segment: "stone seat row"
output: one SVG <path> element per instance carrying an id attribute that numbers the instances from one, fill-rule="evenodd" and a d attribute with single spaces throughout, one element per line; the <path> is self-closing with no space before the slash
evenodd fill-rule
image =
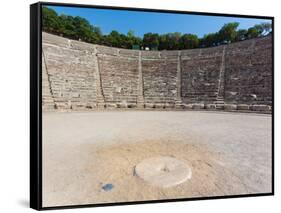
<path id="1" fill-rule="evenodd" d="M 219 103 L 217 104 L 213 103 L 209 104 L 199 103 L 193 103 L 187 104 L 183 103 L 179 104 L 173 103 L 143 103 L 143 104 L 120 102 L 122 103 L 93 103 L 89 104 L 85 103 L 74 103 L 70 104 L 60 103 L 55 104 L 55 109 L 66 110 L 80 110 L 103 109 L 128 109 L 132 108 L 137 109 L 160 109 L 187 110 L 211 110 L 234 111 L 257 112 L 266 113 L 270 113 L 273 107 L 269 105 L 253 104 L 225 104 Z"/>

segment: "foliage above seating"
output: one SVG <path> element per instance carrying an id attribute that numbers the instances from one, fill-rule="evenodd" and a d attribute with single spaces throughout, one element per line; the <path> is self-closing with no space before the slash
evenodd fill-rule
<path id="1" fill-rule="evenodd" d="M 161 34 L 150 32 L 146 33 L 142 38 L 135 36 L 132 30 L 125 35 L 115 30 L 111 31 L 111 33 L 104 35 L 99 27 L 92 25 L 89 21 L 84 18 L 77 16 L 76 17 L 62 14 L 58 15 L 56 11 L 47 7 L 42 7 L 43 25 L 43 31 L 58 35 L 72 39 L 79 40 L 91 43 L 115 47 L 131 49 L 137 47 L 147 47 L 153 50 L 174 50 L 189 49 L 207 47 L 216 46 L 228 43 L 265 36 L 272 33 L 272 27 L 270 23 L 261 23 L 247 29 L 238 29 L 239 23 L 235 22 L 225 24 L 218 32 L 206 34 L 200 39 L 197 35 L 188 33 L 184 34 L 177 32 Z"/>

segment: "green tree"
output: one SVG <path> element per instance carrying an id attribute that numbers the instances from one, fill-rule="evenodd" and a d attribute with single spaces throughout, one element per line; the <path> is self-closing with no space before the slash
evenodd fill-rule
<path id="1" fill-rule="evenodd" d="M 270 33 L 271 33 L 272 29 L 272 24 L 270 23 L 268 23 L 264 22 L 266 23 L 261 23 L 262 28 L 263 30 L 263 34 L 266 35 Z"/>
<path id="2" fill-rule="evenodd" d="M 255 25 L 246 30 L 242 29 L 237 30 L 239 23 L 235 22 L 225 24 L 218 32 L 206 34 L 203 38 L 199 38 L 195 35 L 191 34 L 186 34 L 182 35 L 178 32 L 169 33 L 160 35 L 152 32 L 147 33 L 141 38 L 135 36 L 134 31 L 130 30 L 126 35 L 114 30 L 109 35 L 103 35 L 99 27 L 90 24 L 88 20 L 78 16 L 75 17 L 62 14 L 58 15 L 55 10 L 47 7 L 42 7 L 42 23 L 43 31 L 66 37 L 72 39 L 80 40 L 91 43 L 123 48 L 131 48 L 136 45 L 147 47 L 151 49 L 168 50 L 172 50 L 187 49 L 201 47 L 209 47 L 231 42 L 236 41 L 242 41 L 242 40 L 265 36 L 272 33 L 272 24 L 267 22 Z"/>
<path id="3" fill-rule="evenodd" d="M 73 23 L 75 35 L 76 39 L 79 39 L 87 42 L 91 42 L 92 41 L 93 31 L 93 26 L 85 19 L 77 16 L 73 19 Z"/>
<path id="4" fill-rule="evenodd" d="M 219 30 L 218 35 L 219 33 L 219 40 L 216 42 L 228 42 L 226 43 L 232 42 L 234 41 L 236 37 L 236 32 L 237 34 L 236 29 L 238 28 L 239 24 L 238 22 L 234 22 L 226 24 Z"/>
<path id="5" fill-rule="evenodd" d="M 135 45 L 138 45 L 140 47 L 142 44 L 142 39 L 138 37 L 135 36 L 134 31 L 130 30 L 129 32 L 128 30 L 127 36 L 126 40 L 127 39 L 128 46 L 127 44 L 128 48 L 132 48 L 134 44 Z"/>
<path id="6" fill-rule="evenodd" d="M 188 34 L 183 34 L 185 35 L 181 36 L 180 41 L 180 49 L 188 49 L 197 48 L 199 45 L 199 40 L 197 36 L 198 35 Z"/>
<path id="7" fill-rule="evenodd" d="M 102 44 L 102 33 L 99 27 L 93 26 L 92 26 L 91 41 L 90 41 L 91 43 Z"/>
<path id="8" fill-rule="evenodd" d="M 270 23 L 262 23 L 260 24 L 254 25 L 254 27 L 258 33 L 258 37 L 263 36 L 268 34 L 272 29 L 271 29 L 272 27 Z"/>
<path id="9" fill-rule="evenodd" d="M 220 41 L 219 36 L 219 34 L 217 33 L 211 33 L 204 35 L 204 36 L 200 41 L 200 46 L 203 47 L 210 47 L 218 45 Z"/>
<path id="10" fill-rule="evenodd" d="M 118 47 L 123 48 L 130 49 L 132 48 L 131 41 L 132 40 L 129 40 L 127 36 L 123 34 L 120 34 L 120 43 Z"/>
<path id="11" fill-rule="evenodd" d="M 66 37 L 74 39 L 76 39 L 75 31 L 75 27 L 73 23 L 73 18 L 72 16 L 68 16 L 63 14 L 59 16 L 59 18 L 61 25 L 62 26 L 60 30 L 60 34 L 61 34 Z"/>
<path id="12" fill-rule="evenodd" d="M 42 22 L 43 30 L 46 31 L 57 34 L 59 33 L 62 27 L 61 23 L 60 22 L 59 18 L 56 12 L 52 9 L 46 8 L 48 7 L 43 7 L 42 10 Z"/>
<path id="13" fill-rule="evenodd" d="M 247 32 L 247 38 L 249 39 L 256 38 L 260 35 L 260 31 L 255 27 L 250 27 Z"/>
<path id="14" fill-rule="evenodd" d="M 151 49 L 158 49 L 159 43 L 159 35 L 156 33 L 147 33 L 145 34 L 144 35 L 143 40 L 143 44 L 145 47 L 149 47 Z"/>
<path id="15" fill-rule="evenodd" d="M 180 43 L 181 33 L 177 32 L 173 32 L 175 33 L 170 33 L 166 34 L 167 36 L 167 49 L 170 50 L 179 50 L 180 48 Z"/>
<path id="16" fill-rule="evenodd" d="M 246 39 L 247 39 L 247 30 L 243 29 L 239 29 L 241 30 L 238 30 L 236 34 L 235 41 L 242 41 Z"/>
<path id="17" fill-rule="evenodd" d="M 134 38 L 135 36 L 134 31 L 133 30 L 129 30 L 127 34 L 127 37 L 130 38 Z"/>
<path id="18" fill-rule="evenodd" d="M 121 42 L 120 34 L 115 30 L 114 30 L 105 38 L 107 38 L 107 42 L 111 45 L 110 46 L 116 47 L 120 47 L 120 40 Z"/>
<path id="19" fill-rule="evenodd" d="M 168 41 L 167 34 L 162 34 L 164 35 L 160 35 L 159 38 L 159 50 L 167 50 L 168 48 Z"/>

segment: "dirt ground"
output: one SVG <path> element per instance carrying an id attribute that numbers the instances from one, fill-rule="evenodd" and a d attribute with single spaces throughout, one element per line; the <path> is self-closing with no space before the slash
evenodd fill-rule
<path id="1" fill-rule="evenodd" d="M 43 206 L 94 204 L 99 203 L 183 198 L 260 193 L 271 192 L 271 115 L 241 113 L 174 111 L 102 111 L 95 112 L 43 113 Z M 159 156 L 168 156 L 176 158 L 184 162 L 192 168 L 192 178 L 183 183 L 173 187 L 165 188 L 152 186 L 136 176 L 134 169 L 136 165 L 144 159 Z"/>

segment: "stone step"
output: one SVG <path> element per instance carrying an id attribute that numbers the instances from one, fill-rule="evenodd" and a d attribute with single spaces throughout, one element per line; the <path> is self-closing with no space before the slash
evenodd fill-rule
<path id="1" fill-rule="evenodd" d="M 222 101 L 220 102 L 214 102 L 215 105 L 224 105 L 226 103 Z"/>
<path id="2" fill-rule="evenodd" d="M 42 108 L 46 110 L 47 109 L 55 109 L 55 105 L 54 104 L 52 105 L 42 105 Z"/>
<path id="3" fill-rule="evenodd" d="M 224 105 L 224 103 L 220 104 L 222 103 L 216 103 L 216 109 L 220 109 L 223 110 L 224 108 L 225 103 Z"/>
<path id="4" fill-rule="evenodd" d="M 50 95 L 52 94 L 45 94 L 43 93 L 42 95 L 43 99 L 52 99 L 54 98 Z"/>
<path id="5" fill-rule="evenodd" d="M 54 100 L 43 100 L 42 102 L 45 104 L 54 104 Z"/>
<path id="6" fill-rule="evenodd" d="M 52 97 L 52 95 L 50 91 L 51 90 L 42 90 L 42 95 L 44 95 Z"/>
<path id="7" fill-rule="evenodd" d="M 55 110 L 55 106 L 43 106 L 43 110 L 46 111 L 51 111 Z"/>
<path id="8" fill-rule="evenodd" d="M 43 103 L 42 101 L 43 105 L 54 105 L 54 101 L 50 102 L 47 102 L 43 101 Z"/>
<path id="9" fill-rule="evenodd" d="M 50 98 L 45 99 L 47 98 L 43 98 L 42 101 L 45 102 L 54 102 L 54 100 Z"/>
<path id="10" fill-rule="evenodd" d="M 42 88 L 42 92 L 46 94 L 51 94 L 51 92 L 49 88 Z"/>

